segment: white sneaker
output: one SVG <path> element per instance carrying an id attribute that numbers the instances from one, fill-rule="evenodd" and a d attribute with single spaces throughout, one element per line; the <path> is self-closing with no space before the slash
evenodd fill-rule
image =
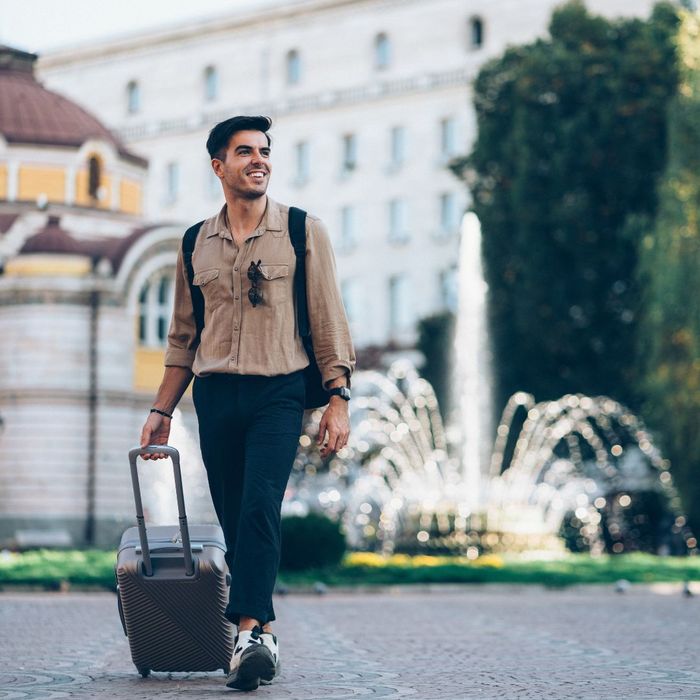
<path id="1" fill-rule="evenodd" d="M 281 667 L 280 665 L 279 648 L 277 637 L 271 632 L 263 632 L 259 635 L 262 642 L 271 652 L 274 662 L 274 669 L 271 676 L 260 676 L 260 684 L 270 684 L 275 676 L 279 675 Z"/>
<path id="2" fill-rule="evenodd" d="M 230 666 L 230 671 L 226 680 L 227 687 L 243 690 L 253 690 L 257 688 L 263 678 L 272 680 L 275 673 L 275 661 L 269 648 L 263 642 L 261 635 L 262 630 L 258 625 L 251 630 L 241 631 L 236 636 L 234 642 L 234 650 Z"/>

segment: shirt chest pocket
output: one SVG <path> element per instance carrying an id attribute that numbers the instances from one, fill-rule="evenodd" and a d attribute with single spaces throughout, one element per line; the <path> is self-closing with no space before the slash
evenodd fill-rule
<path id="1" fill-rule="evenodd" d="M 193 284 L 200 288 L 205 300 L 205 308 L 208 303 L 213 305 L 221 302 L 223 295 L 223 291 L 221 287 L 220 273 L 220 269 L 207 269 L 196 272 L 193 278 Z"/>
<path id="2" fill-rule="evenodd" d="M 260 286 L 264 305 L 274 307 L 288 302 L 290 297 L 290 291 L 289 264 L 263 264 L 261 263 L 259 267 L 262 277 Z"/>

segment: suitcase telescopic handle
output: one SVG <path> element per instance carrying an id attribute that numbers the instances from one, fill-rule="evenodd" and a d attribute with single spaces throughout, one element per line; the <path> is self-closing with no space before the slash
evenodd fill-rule
<path id="1" fill-rule="evenodd" d="M 134 447 L 129 452 L 131 475 L 136 507 L 137 522 L 145 572 L 146 576 L 153 576 L 153 571 L 145 524 L 137 466 L 137 457 L 147 454 L 158 454 L 163 453 L 170 457 L 172 461 L 178 507 L 179 525 L 183 548 L 186 575 L 190 576 L 194 574 L 194 565 L 186 514 L 180 464 L 179 451 L 173 447 L 165 445 L 149 445 L 145 447 Z"/>

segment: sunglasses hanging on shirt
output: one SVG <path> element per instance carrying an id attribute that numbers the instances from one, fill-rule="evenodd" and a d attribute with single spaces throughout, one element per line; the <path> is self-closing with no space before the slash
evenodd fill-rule
<path id="1" fill-rule="evenodd" d="M 262 293 L 259 287 L 259 283 L 262 278 L 262 273 L 260 269 L 261 259 L 257 263 L 251 262 L 247 272 L 248 278 L 251 282 L 252 285 L 248 292 L 248 297 L 253 307 L 262 302 L 263 298 Z"/>

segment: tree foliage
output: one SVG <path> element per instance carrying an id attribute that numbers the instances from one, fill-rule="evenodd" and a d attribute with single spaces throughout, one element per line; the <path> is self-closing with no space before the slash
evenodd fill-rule
<path id="1" fill-rule="evenodd" d="M 485 65 L 473 86 L 479 132 L 471 155 L 455 168 L 466 178 L 473 195 L 473 207 L 482 222 L 484 264 L 489 290 L 489 312 L 496 372 L 498 406 L 517 389 L 531 392 L 539 399 L 555 398 L 567 392 L 604 393 L 637 406 L 635 347 L 639 300 L 637 227 L 630 223 L 653 219 L 657 207 L 656 181 L 666 161 L 666 110 L 678 84 L 675 38 L 679 13 L 669 4 L 657 5 L 650 19 L 609 20 L 589 14 L 580 2 L 570 2 L 555 12 L 550 25 L 550 38 L 507 50 L 503 56 Z"/>
<path id="2" fill-rule="evenodd" d="M 681 88 L 669 108 L 669 149 L 668 164 L 660 184 L 658 214 L 653 225 L 647 225 L 640 250 L 639 278 L 643 293 L 642 319 L 638 343 L 639 364 L 642 369 L 644 397 L 643 413 L 658 435 L 665 454 L 670 458 L 695 532 L 700 532 L 700 482 L 697 477 L 700 460 L 700 114 L 700 22 L 696 14 L 684 13 L 679 39 L 682 73 Z"/>
<path id="3" fill-rule="evenodd" d="M 425 363 L 421 370 L 421 374 L 432 386 L 435 392 L 442 418 L 446 421 L 450 415 L 453 402 L 450 390 L 452 379 L 452 369 L 454 365 L 454 355 L 453 351 L 455 327 L 455 315 L 449 312 L 445 312 L 420 319 L 418 326 L 418 334 L 417 349 L 421 351 L 425 358 Z"/>

